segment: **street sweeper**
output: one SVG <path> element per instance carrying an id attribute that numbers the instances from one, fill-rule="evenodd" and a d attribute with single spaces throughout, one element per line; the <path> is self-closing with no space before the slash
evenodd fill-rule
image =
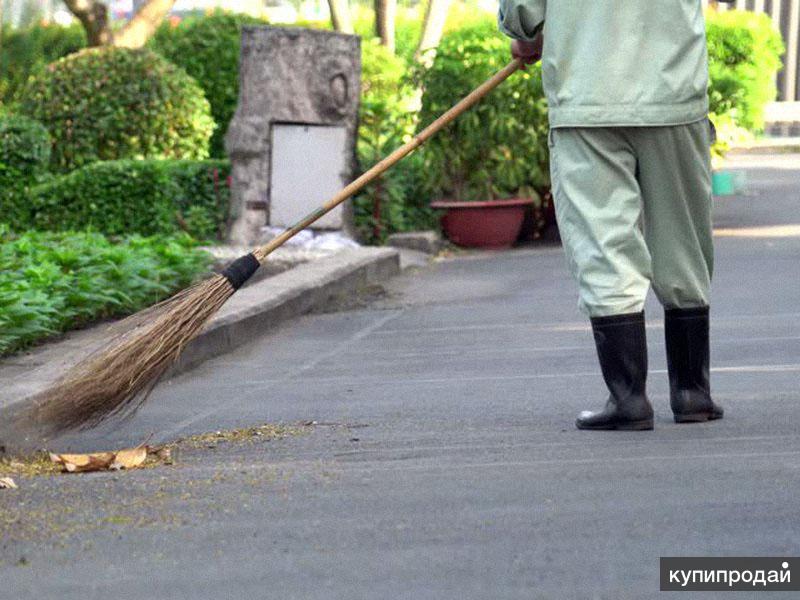
<path id="1" fill-rule="evenodd" d="M 701 0 L 626 0 L 500 0 L 499 27 L 513 38 L 513 60 L 397 149 L 273 239 L 232 262 L 222 272 L 197 283 L 165 302 L 129 317 L 126 332 L 64 372 L 61 378 L 35 397 L 31 407 L 10 419 L 0 419 L 0 440 L 32 429 L 42 439 L 136 409 L 192 340 L 266 260 L 271 253 L 380 176 L 476 104 L 521 67 L 543 57 L 544 82 L 549 100 L 551 161 L 556 209 L 568 260 L 580 284 L 580 305 L 591 318 L 602 372 L 611 394 L 604 410 L 579 416 L 578 427 L 598 429 L 652 429 L 654 413 L 645 393 L 647 362 L 643 305 L 650 284 L 665 307 L 665 323 L 672 406 L 677 422 L 695 422 L 722 418 L 722 409 L 712 401 L 709 389 L 709 291 L 712 267 L 710 207 L 710 124 L 707 118 L 707 60 Z"/>
<path id="2" fill-rule="evenodd" d="M 609 394 L 604 409 L 579 414 L 576 424 L 579 429 L 653 429 L 653 408 L 646 395 L 647 361 L 644 304 L 650 286 L 663 307 L 671 408 L 676 422 L 701 422 L 722 418 L 724 410 L 711 399 L 709 377 L 709 296 L 713 265 L 710 148 L 714 128 L 708 118 L 708 71 L 704 16 L 701 0 L 616 1 L 608 0 L 500 0 L 498 19 L 500 29 L 511 38 L 511 55 L 529 64 L 541 59 L 543 82 L 549 106 L 551 175 L 555 209 L 568 265 L 579 286 L 579 306 L 590 318 L 600 366 Z"/>

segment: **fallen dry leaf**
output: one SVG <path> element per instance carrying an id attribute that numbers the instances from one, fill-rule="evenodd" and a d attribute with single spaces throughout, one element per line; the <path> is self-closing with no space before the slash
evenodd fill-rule
<path id="1" fill-rule="evenodd" d="M 168 447 L 153 448 L 143 444 L 136 447 L 110 452 L 102 452 L 87 454 L 60 454 L 50 453 L 50 460 L 54 463 L 63 465 L 65 472 L 84 472 L 108 470 L 134 469 L 144 464 L 149 454 L 153 454 L 163 460 L 168 460 L 170 456 Z"/>
<path id="2" fill-rule="evenodd" d="M 145 462 L 148 454 L 148 447 L 143 445 L 135 448 L 121 450 L 117 452 L 113 461 L 109 467 L 111 470 L 130 469 L 138 467 Z"/>
<path id="3" fill-rule="evenodd" d="M 116 453 L 112 452 L 99 452 L 101 453 L 83 454 L 55 454 L 51 453 L 50 457 L 53 462 L 62 464 L 67 472 L 89 472 L 93 471 L 106 470 L 114 461 Z"/>
<path id="4" fill-rule="evenodd" d="M 0 478 L 0 489 L 16 489 L 18 487 L 13 479 L 9 477 Z"/>

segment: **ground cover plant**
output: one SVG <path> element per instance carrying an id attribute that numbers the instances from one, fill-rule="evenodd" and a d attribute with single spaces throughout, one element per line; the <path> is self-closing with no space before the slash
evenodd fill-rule
<path id="1" fill-rule="evenodd" d="M 96 233 L 53 233 L 29 232 L 17 235 L 0 228 L 0 355 L 10 354 L 49 336 L 105 318 L 129 314 L 163 299 L 186 286 L 209 270 L 210 257 L 195 246 L 195 242 L 188 237 L 153 237 L 131 236 L 119 239 L 111 239 Z"/>

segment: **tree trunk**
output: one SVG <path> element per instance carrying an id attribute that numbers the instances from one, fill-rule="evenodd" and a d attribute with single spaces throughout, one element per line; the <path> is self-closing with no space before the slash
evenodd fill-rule
<path id="1" fill-rule="evenodd" d="M 332 25 L 336 31 L 353 34 L 354 30 L 350 15 L 349 8 L 347 0 L 328 0 L 331 16 Z"/>
<path id="2" fill-rule="evenodd" d="M 95 0 L 63 0 L 66 6 L 79 21 L 82 25 L 86 33 L 88 45 L 92 47 L 112 44 L 113 39 L 113 34 L 110 27 L 107 7 L 103 2 L 99 2 Z"/>
<path id="3" fill-rule="evenodd" d="M 395 20 L 397 9 L 397 0 L 375 0 L 374 2 L 376 35 L 380 38 L 381 44 L 387 48 L 390 52 L 395 53 Z"/>
<path id="4" fill-rule="evenodd" d="M 138 48 L 142 47 L 155 32 L 161 23 L 171 10 L 176 0 L 147 0 L 130 20 L 114 37 L 114 45 L 119 47 Z"/>
<path id="5" fill-rule="evenodd" d="M 425 15 L 421 36 L 415 55 L 415 60 L 426 63 L 432 61 L 435 49 L 441 40 L 450 4 L 450 0 L 429 0 Z"/>
<path id="6" fill-rule="evenodd" d="M 122 47 L 137 48 L 142 47 L 156 30 L 163 20 L 169 13 L 176 0 L 147 0 L 125 26 L 115 34 L 112 32 L 109 21 L 107 4 L 99 0 L 64 0 L 65 5 L 81 23 L 86 32 L 89 46 L 113 45 Z"/>

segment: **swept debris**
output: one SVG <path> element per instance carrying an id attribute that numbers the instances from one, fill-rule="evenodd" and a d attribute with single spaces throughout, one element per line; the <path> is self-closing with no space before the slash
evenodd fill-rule
<path id="1" fill-rule="evenodd" d="M 235 430 L 197 434 L 165 444 L 156 446 L 148 445 L 149 438 L 135 447 L 121 450 L 80 454 L 57 453 L 41 451 L 22 457 L 12 457 L 0 456 L 0 473 L 24 477 L 49 476 L 64 473 L 77 473 L 124 470 L 174 464 L 174 455 L 182 448 L 216 448 L 218 444 L 244 442 L 260 440 L 265 441 L 274 440 L 302 434 L 308 431 L 315 422 L 309 422 L 290 426 L 267 424 Z"/>
<path id="2" fill-rule="evenodd" d="M 164 447 L 151 447 L 144 444 L 136 447 L 117 451 L 86 454 L 61 454 L 49 453 L 50 459 L 53 463 L 62 465 L 65 471 L 73 473 L 112 470 L 133 469 L 142 466 L 150 453 L 162 459 Z"/>

